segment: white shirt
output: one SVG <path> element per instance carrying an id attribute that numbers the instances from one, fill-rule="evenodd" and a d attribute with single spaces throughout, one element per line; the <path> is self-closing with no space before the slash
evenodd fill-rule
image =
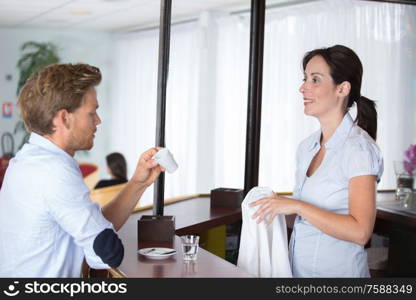
<path id="1" fill-rule="evenodd" d="M 84 183 L 78 164 L 74 158 L 48 140 L 37 134 L 32 133 L 30 139 L 10 162 L 0 194 L 0 277 L 80 277 L 82 263 L 84 256 L 91 267 L 98 269 L 109 268 L 93 250 L 93 243 L 96 236 L 106 228 L 113 228 L 112 224 L 104 218 L 98 204 L 91 202 L 88 188 Z"/>
<path id="2" fill-rule="evenodd" d="M 320 167 L 308 178 L 306 173 L 313 158 L 320 149 L 320 142 L 321 130 L 317 131 L 302 142 L 297 150 L 297 160 L 296 183 L 294 191 L 294 198 L 310 203 L 322 209 L 339 214 L 349 214 L 349 199 L 348 188 L 349 180 L 354 177 L 364 175 L 376 175 L 378 182 L 383 172 L 383 161 L 380 150 L 373 139 L 361 128 L 353 123 L 351 116 L 347 113 L 333 135 L 325 145 L 326 152 Z M 295 222 L 290 243 L 290 252 L 293 275 L 297 277 L 369 277 L 369 273 L 366 253 L 363 246 L 350 242 L 341 240 L 324 233 L 299 216 Z"/>
<path id="3" fill-rule="evenodd" d="M 244 269 L 249 273 L 257 277 L 292 277 L 288 254 L 288 246 L 286 220 L 284 215 L 279 215 L 274 218 L 272 224 L 266 224 L 264 220 L 258 224 L 252 217 L 259 207 L 249 207 L 250 203 L 259 199 L 267 197 L 272 197 L 273 193 L 271 189 L 266 187 L 254 187 L 249 191 L 241 205 L 242 209 L 242 226 L 238 259 L 237 266 Z"/>

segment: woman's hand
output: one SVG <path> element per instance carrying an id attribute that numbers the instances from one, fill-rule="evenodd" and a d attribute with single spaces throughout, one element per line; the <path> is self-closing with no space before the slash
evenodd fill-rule
<path id="1" fill-rule="evenodd" d="M 132 181 L 143 186 L 147 187 L 153 183 L 158 177 L 162 171 L 166 170 L 160 166 L 156 161 L 152 160 L 153 155 L 163 148 L 157 147 L 148 150 L 141 155 L 134 174 L 132 178 Z"/>
<path id="2" fill-rule="evenodd" d="M 259 207 L 252 217 L 253 219 L 257 219 L 257 223 L 260 223 L 264 218 L 267 223 L 271 224 L 275 216 L 279 214 L 287 215 L 294 214 L 299 214 L 302 202 L 302 201 L 281 196 L 275 195 L 272 197 L 259 199 L 249 204 L 251 207 L 255 206 L 259 206 Z"/>

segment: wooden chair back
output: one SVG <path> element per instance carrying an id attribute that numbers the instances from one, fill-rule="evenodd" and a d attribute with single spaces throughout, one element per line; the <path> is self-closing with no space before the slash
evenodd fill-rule
<path id="1" fill-rule="evenodd" d="M 105 205 L 115 197 L 121 190 L 126 184 L 125 182 L 124 184 L 120 184 L 112 186 L 97 189 L 93 189 L 90 193 L 90 197 L 93 202 L 95 202 L 99 203 L 102 208 Z"/>

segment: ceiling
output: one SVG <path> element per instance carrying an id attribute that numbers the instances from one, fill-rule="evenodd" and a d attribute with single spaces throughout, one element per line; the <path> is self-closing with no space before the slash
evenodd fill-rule
<path id="1" fill-rule="evenodd" d="M 160 0 L 0 0 L 0 27 L 32 27 L 48 28 L 81 29 L 105 31 L 125 31 L 133 29 L 156 25 L 159 23 L 160 7 Z M 250 7 L 251 0 L 172 0 L 172 21 L 177 21 L 196 16 L 204 10 L 227 11 L 246 9 Z M 296 2 L 305 2 L 298 0 L 268 0 L 266 4 L 282 4 Z"/>

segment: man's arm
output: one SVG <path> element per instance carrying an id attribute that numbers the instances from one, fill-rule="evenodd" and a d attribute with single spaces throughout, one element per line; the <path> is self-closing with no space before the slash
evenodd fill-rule
<path id="1" fill-rule="evenodd" d="M 126 221 L 137 204 L 147 187 L 151 185 L 158 177 L 161 171 L 165 171 L 155 161 L 150 158 L 161 148 L 151 148 L 142 154 L 137 165 L 134 175 L 126 185 L 115 198 L 103 207 L 102 210 L 104 217 L 113 224 L 115 230 L 118 231 Z"/>

